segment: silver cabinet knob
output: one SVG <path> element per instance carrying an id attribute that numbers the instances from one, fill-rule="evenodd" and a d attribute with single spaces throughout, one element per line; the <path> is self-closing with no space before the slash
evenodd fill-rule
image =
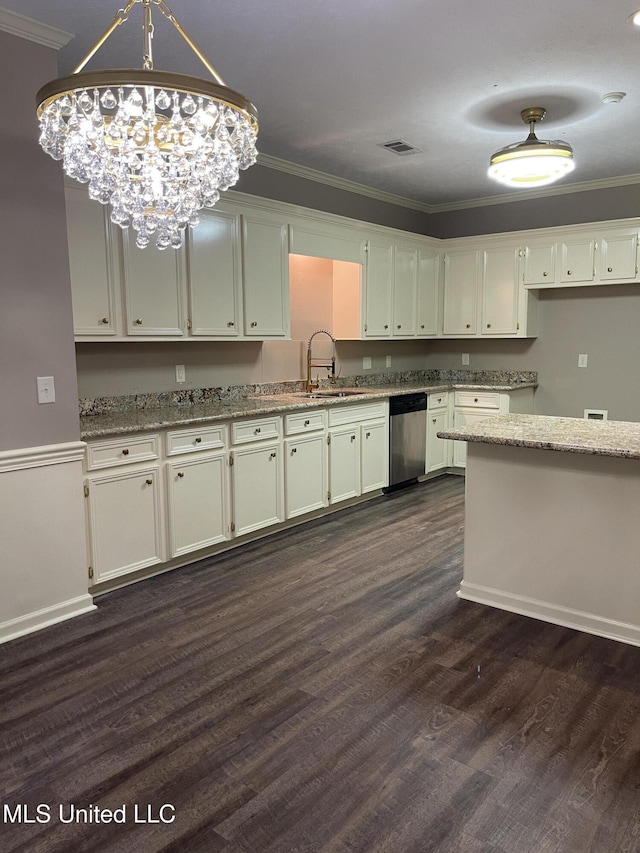
<path id="1" fill-rule="evenodd" d="M 612 267 L 608 267 L 607 270 L 608 272 L 612 272 Z"/>
<path id="2" fill-rule="evenodd" d="M 125 456 L 129 455 L 129 450 L 128 448 L 124 448 L 122 451 L 122 454 Z"/>
<path id="3" fill-rule="evenodd" d="M 151 478 L 147 478 L 145 482 L 146 482 L 147 485 L 151 485 L 153 484 L 153 480 Z"/>
<path id="4" fill-rule="evenodd" d="M 227 324 L 228 327 L 233 327 L 235 324 L 235 322 L 233 321 L 228 321 Z"/>
<path id="5" fill-rule="evenodd" d="M 252 321 L 254 322 L 251 322 L 251 327 L 255 328 L 258 325 L 256 321 Z"/>
<path id="6" fill-rule="evenodd" d="M 143 322 L 141 318 L 137 318 L 135 321 L 135 324 L 138 325 L 142 325 L 142 321 Z"/>
<path id="7" fill-rule="evenodd" d="M 109 318 L 105 317 L 101 320 L 102 324 L 108 325 L 109 323 Z"/>
<path id="8" fill-rule="evenodd" d="M 184 472 L 178 472 L 177 474 L 178 478 L 184 478 Z"/>

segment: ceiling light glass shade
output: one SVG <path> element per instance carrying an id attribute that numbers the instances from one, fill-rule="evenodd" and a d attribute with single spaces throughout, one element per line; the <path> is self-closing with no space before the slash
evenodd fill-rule
<path id="1" fill-rule="evenodd" d="M 523 120 L 530 124 L 531 130 L 527 139 L 522 142 L 513 144 L 501 149 L 492 155 L 488 172 L 489 177 L 507 186 L 524 188 L 539 187 L 550 184 L 574 170 L 573 149 L 569 144 L 562 141 L 538 140 L 533 130 L 535 123 L 544 117 L 545 111 L 541 108 L 530 108 L 521 112 Z"/>
<path id="2" fill-rule="evenodd" d="M 258 122 L 255 107 L 243 96 L 226 87 L 174 19 L 163 0 L 131 0 L 126 8 L 118 12 L 110 29 L 73 74 L 45 85 L 37 94 L 41 146 L 53 159 L 62 160 L 66 174 L 87 185 L 90 197 L 111 207 L 111 220 L 122 228 L 133 227 L 137 246 L 144 249 L 154 235 L 157 248 L 180 247 L 185 227 L 198 225 L 200 208 L 214 206 L 222 192 L 237 183 L 240 171 L 256 163 Z M 112 70 L 81 73 L 83 66 L 137 2 L 143 4 L 145 15 L 144 69 L 138 70 Z M 151 54 L 152 24 L 149 16 L 152 3 L 170 20 L 214 75 L 217 82 L 153 69 Z"/>

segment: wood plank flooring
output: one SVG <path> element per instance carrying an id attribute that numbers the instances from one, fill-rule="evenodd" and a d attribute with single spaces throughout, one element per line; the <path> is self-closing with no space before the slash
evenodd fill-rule
<path id="1" fill-rule="evenodd" d="M 30 853 L 184 853 L 588 853 L 636 853 L 640 848 L 640 649 L 463 601 L 454 596 L 462 573 L 464 481 L 450 475 L 361 505 L 211 559 L 101 597 L 98 611 L 0 647 L 0 850 Z M 70 822 L 70 809 L 119 809 L 126 822 Z M 37 822 L 37 805 L 50 807 L 50 821 Z"/>

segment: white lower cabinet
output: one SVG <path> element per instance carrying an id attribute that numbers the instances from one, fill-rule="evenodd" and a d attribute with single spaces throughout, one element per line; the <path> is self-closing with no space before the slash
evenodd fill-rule
<path id="1" fill-rule="evenodd" d="M 91 562 L 89 572 L 93 585 L 160 563 L 164 560 L 163 535 L 161 512 L 161 489 L 160 470 L 157 465 L 143 468 L 127 469 L 89 476 L 85 482 L 89 508 L 89 539 Z"/>
<path id="2" fill-rule="evenodd" d="M 449 392 L 439 392 L 441 393 L 428 395 L 427 430 L 426 474 L 449 467 L 452 463 L 452 444 L 450 440 L 438 438 L 437 432 L 447 429 L 450 425 L 450 413 L 449 406 L 450 396 Z"/>
<path id="3" fill-rule="evenodd" d="M 351 498 L 357 497 L 360 493 L 360 459 L 359 448 L 360 428 L 356 425 L 329 430 L 329 460 L 330 502 L 332 504 Z"/>
<path id="4" fill-rule="evenodd" d="M 228 505 L 228 468 L 226 452 L 213 455 L 198 454 L 166 465 L 169 548 L 170 556 L 174 557 L 227 540 L 229 536 Z"/>
<path id="5" fill-rule="evenodd" d="M 317 433 L 284 440 L 285 493 L 286 519 L 291 518 L 326 507 L 328 502 L 327 477 L 327 452 L 326 433 Z"/>
<path id="6" fill-rule="evenodd" d="M 243 447 L 232 451 L 231 477 L 232 483 L 232 515 L 234 536 L 241 536 L 283 521 L 283 484 L 281 452 L 282 447 L 280 442 L 268 442 L 263 444 Z"/>
<path id="7" fill-rule="evenodd" d="M 453 428 L 455 429 L 506 413 L 533 413 L 533 388 L 525 388 L 510 392 L 501 392 L 462 390 L 454 392 L 453 419 Z M 466 467 L 467 443 L 463 441 L 453 441 L 453 467 Z"/>
<path id="8" fill-rule="evenodd" d="M 388 486 L 389 439 L 388 434 L 388 399 L 380 401 L 364 403 L 354 406 L 342 406 L 329 410 L 329 481 L 330 503 L 332 504 Z"/>
<path id="9" fill-rule="evenodd" d="M 361 495 L 388 486 L 389 452 L 389 443 L 388 420 L 360 425 L 360 455 Z"/>

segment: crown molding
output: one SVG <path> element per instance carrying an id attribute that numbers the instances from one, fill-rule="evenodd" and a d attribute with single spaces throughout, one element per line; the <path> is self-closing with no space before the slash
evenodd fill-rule
<path id="1" fill-rule="evenodd" d="M 524 201 L 539 198 L 545 198 L 582 192 L 606 189 L 640 183 L 640 174 L 635 174 L 613 178 L 589 181 L 536 190 L 519 191 L 503 195 L 473 199 L 432 206 L 431 213 L 437 213 Z"/>
<path id="2" fill-rule="evenodd" d="M 73 34 L 0 7 L 0 29 L 11 34 L 27 39 L 50 48 L 59 49 L 65 46 L 74 36 Z"/>
<path id="3" fill-rule="evenodd" d="M 379 190 L 306 167 L 302 166 L 268 155 L 260 154 L 257 163 L 262 166 L 335 187 L 339 189 L 373 198 L 384 202 L 430 214 L 510 203 L 604 189 L 640 183 L 640 174 L 636 174 L 563 185 L 536 190 L 524 190 L 493 196 L 465 200 L 457 202 L 438 204 L 421 203 L 401 196 Z"/>
<path id="4" fill-rule="evenodd" d="M 259 154 L 257 164 L 263 166 L 327 185 L 346 191 L 369 197 L 384 202 L 426 213 L 432 213 L 435 209 L 433 205 L 412 200 L 405 197 L 372 188 L 358 183 L 321 172 L 308 167 L 298 165 L 269 155 Z"/>

